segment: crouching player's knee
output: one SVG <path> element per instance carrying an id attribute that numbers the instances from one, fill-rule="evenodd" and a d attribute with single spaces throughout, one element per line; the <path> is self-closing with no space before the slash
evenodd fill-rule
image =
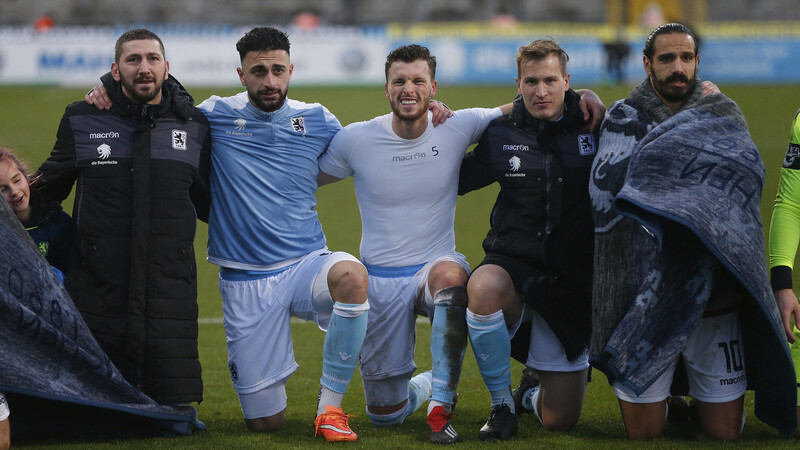
<path id="1" fill-rule="evenodd" d="M 358 261 L 350 255 L 344 254 L 350 257 L 340 259 L 331 266 L 327 274 L 327 281 L 332 299 L 337 302 L 353 304 L 360 304 L 365 302 L 367 298 L 368 275 L 365 267 Z"/>
<path id="2" fill-rule="evenodd" d="M 283 427 L 287 400 L 284 382 L 280 382 L 267 387 L 259 391 L 251 393 L 238 393 L 240 403 L 244 417 L 245 424 L 250 431 L 257 432 L 271 432 L 279 430 Z"/>
<path id="3" fill-rule="evenodd" d="M 382 427 L 400 424 L 411 414 L 421 407 L 430 397 L 432 388 L 431 372 L 424 372 L 410 379 L 410 375 L 400 375 L 391 377 L 378 381 L 365 381 L 364 386 L 367 399 L 367 415 L 375 426 Z"/>
<path id="4" fill-rule="evenodd" d="M 407 416 L 406 412 L 408 401 L 403 402 L 403 403 L 396 405 L 380 407 L 381 406 L 368 406 L 366 412 L 371 422 L 377 427 L 383 427 L 397 425 L 401 424 Z"/>
<path id="5" fill-rule="evenodd" d="M 258 432 L 272 432 L 280 430 L 283 427 L 285 412 L 283 411 L 275 415 L 267 417 L 263 417 L 252 419 L 245 419 L 245 423 L 249 431 Z"/>

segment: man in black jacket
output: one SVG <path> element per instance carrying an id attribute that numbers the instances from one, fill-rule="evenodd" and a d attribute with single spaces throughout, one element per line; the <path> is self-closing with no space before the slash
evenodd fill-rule
<path id="1" fill-rule="evenodd" d="M 568 55 L 552 40 L 538 40 L 520 48 L 516 58 L 518 95 L 511 114 L 492 121 L 473 152 L 466 155 L 461 168 L 459 193 L 463 194 L 498 181 L 500 190 L 490 218 L 491 228 L 483 244 L 486 255 L 469 279 L 467 320 L 470 338 L 479 368 L 492 397 L 492 413 L 478 436 L 485 440 L 503 440 L 517 433 L 517 415 L 525 409 L 533 410 L 546 429 L 567 431 L 577 423 L 582 407 L 589 365 L 586 351 L 590 335 L 593 229 L 588 190 L 590 167 L 596 151 L 596 134 L 584 130 L 586 124 L 578 106 L 579 96 L 569 88 Z M 510 368 L 511 338 L 519 328 L 522 347 L 528 347 L 527 328 L 531 328 L 529 349 L 521 385 L 512 397 Z"/>
<path id="2" fill-rule="evenodd" d="M 62 202 L 78 180 L 72 217 L 76 226 L 66 288 L 98 342 L 128 381 L 161 404 L 182 404 L 202 401 L 202 385 L 197 338 L 197 291 L 195 257 L 193 247 L 197 218 L 207 219 L 209 205 L 208 178 L 211 139 L 207 119 L 189 101 L 180 99 L 161 85 L 168 78 L 169 67 L 160 38 L 148 30 L 137 29 L 126 32 L 117 40 L 111 72 L 120 87 L 108 90 L 115 106 L 108 112 L 83 102 L 72 103 L 65 111 L 51 155 L 38 170 L 36 187 Z"/>

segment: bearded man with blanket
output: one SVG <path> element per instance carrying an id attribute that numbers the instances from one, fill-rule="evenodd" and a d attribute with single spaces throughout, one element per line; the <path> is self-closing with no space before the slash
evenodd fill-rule
<path id="1" fill-rule="evenodd" d="M 740 108 L 719 92 L 704 96 L 697 74 L 699 59 L 697 40 L 690 29 L 672 22 L 653 30 L 645 45 L 643 62 L 648 78 L 608 110 L 600 132 L 599 150 L 592 167 L 590 186 L 596 235 L 593 293 L 593 325 L 589 361 L 607 375 L 619 400 L 624 425 L 630 439 L 648 439 L 662 433 L 671 396 L 687 394 L 693 398 L 702 431 L 712 439 L 737 439 L 744 424 L 744 390 L 755 390 L 755 415 L 787 437 L 796 429 L 794 371 L 767 276 L 760 208 L 765 169 Z"/>

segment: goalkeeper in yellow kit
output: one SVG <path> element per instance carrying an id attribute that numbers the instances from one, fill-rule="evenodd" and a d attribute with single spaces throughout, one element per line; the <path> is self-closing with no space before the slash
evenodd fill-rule
<path id="1" fill-rule="evenodd" d="M 796 374 L 800 373 L 800 305 L 797 297 L 792 288 L 792 271 L 800 236 L 800 112 L 798 110 L 793 120 L 789 145 L 781 170 L 780 180 L 771 223 L 769 241 L 769 262 L 771 282 L 787 337 L 790 343 Z M 800 437 L 800 427 L 795 432 L 795 437 Z M 798 410 L 798 417 L 800 420 L 800 404 Z M 800 388 L 800 377 L 797 384 Z M 791 324 L 794 320 L 794 330 Z"/>

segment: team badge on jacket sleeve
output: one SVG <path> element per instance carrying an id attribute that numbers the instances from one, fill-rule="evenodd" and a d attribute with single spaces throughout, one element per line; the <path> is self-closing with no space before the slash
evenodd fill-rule
<path id="1" fill-rule="evenodd" d="M 595 139 L 593 134 L 579 134 L 578 137 L 578 145 L 580 154 L 585 156 L 592 155 L 596 153 Z"/>

